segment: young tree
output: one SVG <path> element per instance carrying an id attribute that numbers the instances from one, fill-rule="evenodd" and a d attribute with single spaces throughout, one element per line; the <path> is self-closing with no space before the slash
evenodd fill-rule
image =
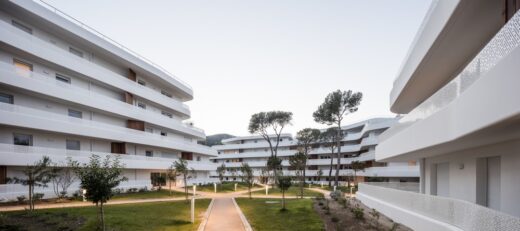
<path id="1" fill-rule="evenodd" d="M 337 140 L 342 138 L 342 132 L 340 132 L 341 136 L 338 136 L 337 128 L 333 127 L 329 128 L 320 134 L 320 141 L 326 145 L 330 150 L 330 162 L 328 178 L 328 186 L 331 187 L 332 175 L 332 171 L 334 164 L 333 165 L 334 156 L 337 145 Z"/>
<path id="2" fill-rule="evenodd" d="M 29 201 L 28 199 L 29 207 L 29 211 L 34 211 L 34 191 L 35 187 L 41 187 L 45 188 L 47 185 L 56 174 L 55 170 L 51 166 L 52 162 L 50 158 L 44 155 L 43 158 L 32 165 L 28 165 L 22 172 L 25 176 L 25 178 L 21 178 L 15 177 L 10 180 L 17 184 L 21 184 L 28 187 L 28 191 Z"/>
<path id="3" fill-rule="evenodd" d="M 274 174 L 276 180 L 276 172 L 278 168 L 279 170 L 280 165 L 268 165 L 271 164 L 277 164 L 282 162 L 278 161 L 277 152 L 281 135 L 283 130 L 286 126 L 291 124 L 292 118 L 292 112 L 276 111 L 270 111 L 268 112 L 260 112 L 252 115 L 249 124 L 248 129 L 251 134 L 257 134 L 261 136 L 268 142 L 271 154 L 270 161 L 268 161 L 267 169 L 270 171 L 272 170 Z M 273 137 L 269 135 L 274 133 L 275 142 L 273 145 L 272 139 Z"/>
<path id="4" fill-rule="evenodd" d="M 352 161 L 351 163 L 351 167 L 354 173 L 354 185 L 357 186 L 357 172 L 360 171 L 364 171 L 365 167 L 366 167 L 365 163 L 358 161 Z"/>
<path id="5" fill-rule="evenodd" d="M 88 164 L 80 164 L 73 160 L 71 164 L 72 165 L 76 174 L 81 181 L 81 187 L 86 191 L 85 195 L 86 199 L 93 202 L 99 208 L 98 213 L 100 229 L 105 231 L 104 210 L 103 205 L 113 196 L 112 191 L 115 188 L 122 182 L 128 179 L 122 175 L 122 168 L 124 167 L 120 162 L 119 157 L 112 158 L 108 154 L 103 161 L 98 155 L 92 155 Z"/>
<path id="6" fill-rule="evenodd" d="M 188 198 L 188 189 L 187 180 L 190 176 L 189 177 L 190 172 L 195 171 L 192 169 L 190 170 L 188 166 L 188 162 L 187 161 L 183 159 L 178 159 L 180 160 L 176 160 L 173 165 L 176 172 L 178 174 L 183 176 L 183 180 L 185 192 L 185 197 L 187 202 Z"/>
<path id="7" fill-rule="evenodd" d="M 226 171 L 226 167 L 224 163 L 221 164 L 221 165 L 217 167 L 216 171 L 218 175 L 220 183 L 221 184 L 222 184 L 224 177 L 224 175 Z"/>
<path id="8" fill-rule="evenodd" d="M 301 183 L 301 187 L 302 199 L 303 197 L 303 188 L 305 181 L 306 175 L 307 161 L 309 157 L 309 153 L 312 148 L 312 144 L 319 140 L 320 134 L 321 133 L 319 129 L 306 128 L 297 132 L 296 138 L 298 141 L 298 146 L 300 150 L 303 154 L 305 158 L 304 157 L 303 162 L 302 176 L 303 182 Z"/>
<path id="9" fill-rule="evenodd" d="M 171 189 L 172 181 L 175 182 L 176 182 L 177 176 L 177 174 L 175 170 L 175 166 L 172 164 L 167 170 L 166 176 L 168 181 L 169 189 L 169 193 L 171 197 L 172 191 Z"/>
<path id="10" fill-rule="evenodd" d="M 321 177 L 323 176 L 323 171 L 320 169 L 319 169 L 316 174 L 316 175 L 318 179 L 318 181 L 321 181 Z"/>
<path id="11" fill-rule="evenodd" d="M 294 155 L 289 157 L 289 163 L 292 170 L 296 171 L 296 177 L 299 178 L 300 183 L 299 185 L 301 198 L 303 198 L 304 178 L 305 177 L 303 173 L 304 169 L 305 169 L 306 163 L 307 158 L 303 152 L 298 152 Z"/>
<path id="12" fill-rule="evenodd" d="M 252 168 L 246 163 L 243 163 L 241 167 L 242 176 L 241 174 L 242 181 L 246 183 L 248 188 L 249 196 L 250 200 L 252 198 L 251 193 L 251 189 L 254 183 L 254 177 Z"/>
<path id="13" fill-rule="evenodd" d="M 345 91 L 338 90 L 331 93 L 326 97 L 324 101 L 313 114 L 314 120 L 317 122 L 329 125 L 337 125 L 337 129 L 338 137 L 341 137 L 341 123 L 345 116 L 358 110 L 358 107 L 362 99 L 362 93 L 358 92 L 352 92 L 351 90 Z M 338 185 L 340 165 L 341 165 L 340 159 L 341 149 L 341 139 L 337 139 L 337 162 L 335 178 L 335 185 Z"/>
<path id="14" fill-rule="evenodd" d="M 282 192 L 282 207 L 281 211 L 286 211 L 285 196 L 285 192 L 290 188 L 292 184 L 292 180 L 290 176 L 278 176 L 278 178 L 277 183 Z"/>

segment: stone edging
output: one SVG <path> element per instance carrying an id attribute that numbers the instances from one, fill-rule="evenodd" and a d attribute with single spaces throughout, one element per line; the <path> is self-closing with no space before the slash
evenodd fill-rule
<path id="1" fill-rule="evenodd" d="M 204 215 L 203 220 L 200 224 L 197 230 L 200 231 L 204 231 L 205 228 L 210 214 L 211 214 L 212 206 L 213 208 L 214 199 L 212 199 L 209 205 L 207 210 Z"/>
<path id="2" fill-rule="evenodd" d="M 252 231 L 252 229 L 249 223 L 245 217 L 243 213 L 238 205 L 235 200 L 235 198 L 232 198 L 232 200 L 235 206 L 237 211 L 239 214 L 240 218 L 242 221 L 244 228 L 245 231 Z"/>

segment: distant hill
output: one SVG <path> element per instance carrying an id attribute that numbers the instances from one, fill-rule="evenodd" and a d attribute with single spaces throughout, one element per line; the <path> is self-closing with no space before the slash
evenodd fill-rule
<path id="1" fill-rule="evenodd" d="M 222 144 L 221 142 L 223 139 L 234 138 L 235 136 L 227 134 L 214 134 L 216 135 L 211 135 L 206 137 L 206 141 L 199 141 L 199 144 L 202 144 L 208 146 L 218 145 Z"/>

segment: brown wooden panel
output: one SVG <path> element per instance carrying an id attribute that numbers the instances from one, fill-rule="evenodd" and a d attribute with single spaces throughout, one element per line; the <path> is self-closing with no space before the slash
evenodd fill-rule
<path id="1" fill-rule="evenodd" d="M 137 130 L 144 131 L 145 129 L 144 125 L 144 121 L 128 120 L 127 122 L 127 126 L 128 128 Z"/>
<path id="2" fill-rule="evenodd" d="M 185 160 L 193 160 L 193 153 L 189 152 L 182 152 L 181 154 L 181 158 Z"/>
<path id="3" fill-rule="evenodd" d="M 7 175 L 6 166 L 0 166 L 0 184 L 6 184 L 7 182 Z"/>
<path id="4" fill-rule="evenodd" d="M 129 68 L 128 79 L 129 79 L 135 82 L 137 78 L 136 77 L 136 72 Z"/>
<path id="5" fill-rule="evenodd" d="M 122 154 L 126 154 L 126 147 L 125 143 L 117 142 L 112 142 L 111 145 L 111 153 Z"/>
<path id="6" fill-rule="evenodd" d="M 129 104 L 133 105 L 133 95 L 131 93 L 125 92 L 124 95 L 125 102 Z"/>

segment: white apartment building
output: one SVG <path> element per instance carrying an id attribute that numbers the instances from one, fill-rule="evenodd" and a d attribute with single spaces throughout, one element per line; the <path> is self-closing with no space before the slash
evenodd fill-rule
<path id="1" fill-rule="evenodd" d="M 367 181 L 417 182 L 419 174 L 418 164 L 414 161 L 395 163 L 382 163 L 374 161 L 375 157 L 375 148 L 378 143 L 378 136 L 395 122 L 395 118 L 374 118 L 342 127 L 344 134 L 341 150 L 340 180 L 345 183 L 348 176 L 353 177 L 354 173 L 350 167 L 352 161 L 364 162 L 366 166 L 365 171 L 358 171 L 356 175 L 358 182 Z M 239 169 L 243 162 L 249 164 L 253 169 L 258 181 L 266 166 L 267 160 L 271 155 L 268 143 L 260 136 L 246 136 L 222 140 L 223 145 L 216 145 L 212 147 L 218 151 L 218 156 L 211 159 L 220 166 L 223 162 L 227 168 Z M 331 149 L 318 142 L 312 146 L 307 164 L 306 175 L 306 181 L 315 183 L 328 181 L 331 158 Z M 277 156 L 282 159 L 283 171 L 285 175 L 295 175 L 295 171 L 289 169 L 289 157 L 297 153 L 298 143 L 290 134 L 281 134 Z M 241 172 L 226 171 L 225 180 L 231 181 L 240 180 Z M 332 177 L 334 179 L 337 158 L 334 158 Z M 323 173 L 322 177 L 317 177 L 320 169 Z M 213 172 L 212 176 L 217 177 L 217 173 Z M 272 137 L 274 143 L 277 137 Z"/>
<path id="2" fill-rule="evenodd" d="M 120 156 L 125 167 L 124 174 L 129 180 L 120 186 L 124 188 L 152 186 L 151 175 L 163 173 L 177 159 L 186 159 L 196 172 L 189 183 L 204 183 L 214 180 L 209 178 L 209 171 L 216 169 L 208 158 L 216 155 L 216 150 L 196 143 L 205 138 L 204 131 L 182 122 L 190 117 L 190 108 L 184 103 L 193 99 L 193 90 L 184 82 L 156 65 L 87 26 L 42 2 L 21 0 L 0 0 L 0 198 L 10 199 L 26 194 L 26 189 L 20 185 L 6 183 L 6 177 L 21 176 L 21 170 L 24 166 L 32 164 L 46 154 L 53 162 L 65 163 L 67 157 L 83 162 L 87 162 L 91 154 Z M 48 196 L 52 196 L 52 189 L 36 188 Z"/>
<path id="3" fill-rule="evenodd" d="M 382 134 L 376 152 L 376 161 L 402 161 L 419 160 L 421 181 L 413 191 L 411 184 L 361 184 L 357 197 L 366 204 L 381 211 L 391 218 L 416 230 L 520 230 L 520 87 L 520 16 L 517 12 L 520 2 L 508 0 L 434 0 L 395 82 L 390 96 L 391 111 L 404 115 L 396 124 Z"/>

